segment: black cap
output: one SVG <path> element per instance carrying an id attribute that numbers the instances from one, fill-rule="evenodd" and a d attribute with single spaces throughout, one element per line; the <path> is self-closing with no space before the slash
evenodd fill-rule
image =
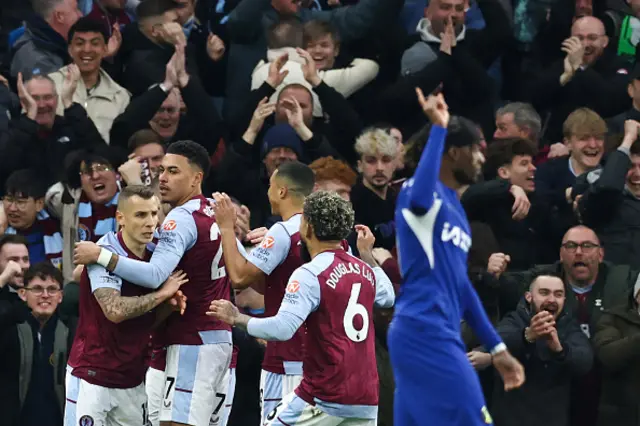
<path id="1" fill-rule="evenodd" d="M 481 138 L 479 130 L 477 125 L 469 119 L 459 116 L 451 116 L 448 124 L 445 145 L 447 149 L 453 146 L 462 147 L 480 143 Z"/>

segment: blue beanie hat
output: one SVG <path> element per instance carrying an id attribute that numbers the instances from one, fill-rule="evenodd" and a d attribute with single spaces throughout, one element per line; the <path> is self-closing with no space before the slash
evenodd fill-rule
<path id="1" fill-rule="evenodd" d="M 302 158 L 303 142 L 294 129 L 288 124 L 277 124 L 268 129 L 264 136 L 262 148 L 262 157 L 266 156 L 272 149 L 280 147 L 286 147 L 295 152 L 299 159 Z"/>

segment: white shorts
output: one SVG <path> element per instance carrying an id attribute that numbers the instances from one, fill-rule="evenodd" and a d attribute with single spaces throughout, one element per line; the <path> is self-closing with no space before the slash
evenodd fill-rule
<path id="1" fill-rule="evenodd" d="M 64 426 L 148 426 L 147 401 L 144 384 L 132 388 L 124 389 L 108 388 L 91 384 L 71 374 L 68 367 L 65 380 L 66 384 L 66 401 L 64 419 Z"/>
<path id="2" fill-rule="evenodd" d="M 151 426 L 160 426 L 160 412 L 162 404 L 165 379 L 165 372 L 150 367 L 147 371 L 145 381 L 145 387 L 148 403 L 148 415 Z"/>
<path id="3" fill-rule="evenodd" d="M 161 422 L 173 422 L 196 426 L 208 425 L 215 408 L 215 395 L 230 364 L 232 352 L 232 345 L 227 343 L 217 343 L 215 344 L 193 345 L 172 345 L 167 348 L 167 358 L 165 374 L 165 382 L 163 394 L 163 401 L 160 416 Z"/>
<path id="4" fill-rule="evenodd" d="M 309 404 L 297 396 L 294 392 L 285 397 L 267 417 L 264 426 L 335 426 L 339 425 L 346 426 L 376 426 L 377 421 L 369 419 L 361 419 L 345 418 L 332 416 Z"/>
<path id="5" fill-rule="evenodd" d="M 298 387 L 302 380 L 302 375 L 287 375 L 274 373 L 263 370 L 261 372 L 260 385 L 261 405 L 262 411 L 261 424 L 265 424 L 267 417 L 284 398 L 291 393 Z"/>
<path id="6" fill-rule="evenodd" d="M 228 422 L 232 406 L 235 393 L 236 379 L 236 372 L 235 368 L 229 368 L 226 373 L 218 389 L 216 389 L 214 412 L 211 417 L 209 425 L 212 426 L 226 426 Z"/>

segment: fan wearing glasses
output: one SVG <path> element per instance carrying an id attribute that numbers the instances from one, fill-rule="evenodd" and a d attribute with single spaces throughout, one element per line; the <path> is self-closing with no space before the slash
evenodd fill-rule
<path id="1" fill-rule="evenodd" d="M 27 426 L 36 425 L 56 426 L 61 425 L 63 420 L 65 367 L 72 339 L 73 329 L 71 317 L 63 321 L 56 312 L 63 298 L 62 289 L 63 276 L 59 269 L 49 262 L 41 262 L 30 267 L 24 274 L 24 287 L 18 288 L 18 295 L 26 304 L 31 313 L 25 313 L 23 322 L 11 324 L 0 324 L 0 346 L 2 350 L 0 366 L 0 408 L 3 413 L 3 424 Z"/>

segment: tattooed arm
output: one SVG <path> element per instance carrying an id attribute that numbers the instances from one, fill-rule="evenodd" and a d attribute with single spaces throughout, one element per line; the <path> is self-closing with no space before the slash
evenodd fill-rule
<path id="1" fill-rule="evenodd" d="M 153 292 L 143 296 L 129 297 L 125 297 L 121 296 L 120 292 L 112 288 L 100 288 L 94 291 L 94 295 L 107 319 L 115 323 L 119 323 L 123 321 L 141 316 L 150 311 L 165 301 L 167 299 L 159 292 Z"/>
<path id="2" fill-rule="evenodd" d="M 143 296 L 127 297 L 121 296 L 122 279 L 98 265 L 89 265 L 88 272 L 93 293 L 101 308 L 106 318 L 115 323 L 119 323 L 123 321 L 141 316 L 155 308 L 175 295 L 178 291 L 181 285 L 187 282 L 186 275 L 180 271 L 176 272 L 169 277 L 159 289 Z"/>

